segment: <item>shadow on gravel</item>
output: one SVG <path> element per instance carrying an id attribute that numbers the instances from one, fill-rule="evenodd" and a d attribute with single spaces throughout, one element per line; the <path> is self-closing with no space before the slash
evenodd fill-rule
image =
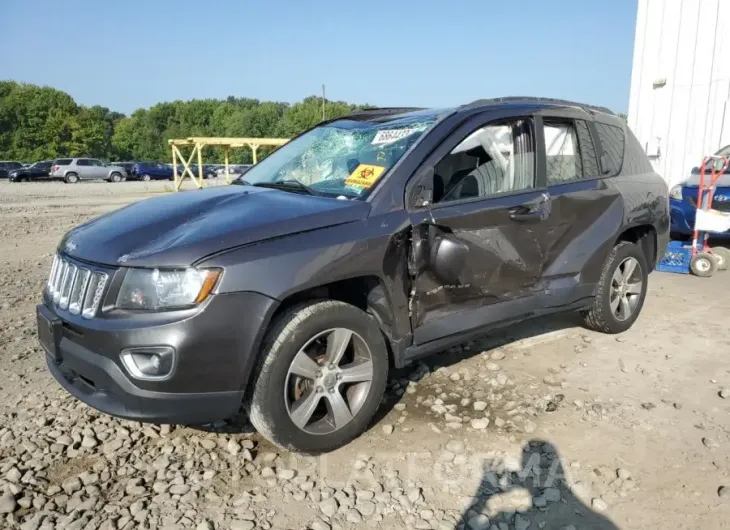
<path id="1" fill-rule="evenodd" d="M 518 471 L 505 469 L 504 461 L 484 462 L 481 482 L 473 496 L 473 503 L 462 515 L 458 528 L 469 530 L 485 530 L 489 528 L 513 528 L 520 530 L 531 528 L 540 528 L 560 530 L 618 530 L 617 526 L 606 517 L 594 511 L 571 492 L 557 449 L 551 443 L 540 440 L 532 440 L 523 446 L 521 466 Z"/>

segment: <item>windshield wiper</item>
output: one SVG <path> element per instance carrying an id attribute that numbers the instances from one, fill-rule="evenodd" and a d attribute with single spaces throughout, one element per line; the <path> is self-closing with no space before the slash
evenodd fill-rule
<path id="1" fill-rule="evenodd" d="M 271 182 L 261 182 L 252 184 L 252 186 L 284 190 L 286 191 L 295 188 L 305 192 L 310 195 L 318 196 L 322 196 L 324 195 L 307 185 L 295 179 L 286 179 L 288 180 L 283 180 Z"/>

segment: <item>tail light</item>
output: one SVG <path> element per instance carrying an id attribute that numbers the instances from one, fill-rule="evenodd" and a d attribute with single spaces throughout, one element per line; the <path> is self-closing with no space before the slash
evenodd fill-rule
<path id="1" fill-rule="evenodd" d="M 59 171 L 60 169 L 60 167 L 61 166 L 57 165 L 53 167 L 53 171 Z"/>

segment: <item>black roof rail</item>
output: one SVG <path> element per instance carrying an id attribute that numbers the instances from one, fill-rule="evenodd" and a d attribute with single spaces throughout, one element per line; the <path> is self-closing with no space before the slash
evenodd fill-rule
<path id="1" fill-rule="evenodd" d="M 416 111 L 425 110 L 425 107 L 374 107 L 372 108 L 356 110 L 347 115 L 347 117 L 376 114 L 377 115 L 384 115 L 397 114 Z"/>
<path id="2" fill-rule="evenodd" d="M 606 107 L 585 104 L 568 100 L 540 97 L 530 97 L 511 96 L 505 97 L 486 99 L 478 99 L 462 107 L 469 108 L 491 105 L 522 102 L 527 103 L 532 103 L 549 105 L 568 106 L 581 108 L 587 111 L 599 112 L 611 115 L 615 115 L 615 113 Z"/>

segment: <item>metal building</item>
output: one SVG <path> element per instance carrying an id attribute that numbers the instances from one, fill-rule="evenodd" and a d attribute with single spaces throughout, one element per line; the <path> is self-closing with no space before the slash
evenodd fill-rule
<path id="1" fill-rule="evenodd" d="M 687 177 L 692 168 L 699 165 L 703 156 L 714 152 L 730 143 L 730 0 L 638 0 L 638 6 L 628 118 L 629 124 L 660 174 L 672 185 Z"/>

